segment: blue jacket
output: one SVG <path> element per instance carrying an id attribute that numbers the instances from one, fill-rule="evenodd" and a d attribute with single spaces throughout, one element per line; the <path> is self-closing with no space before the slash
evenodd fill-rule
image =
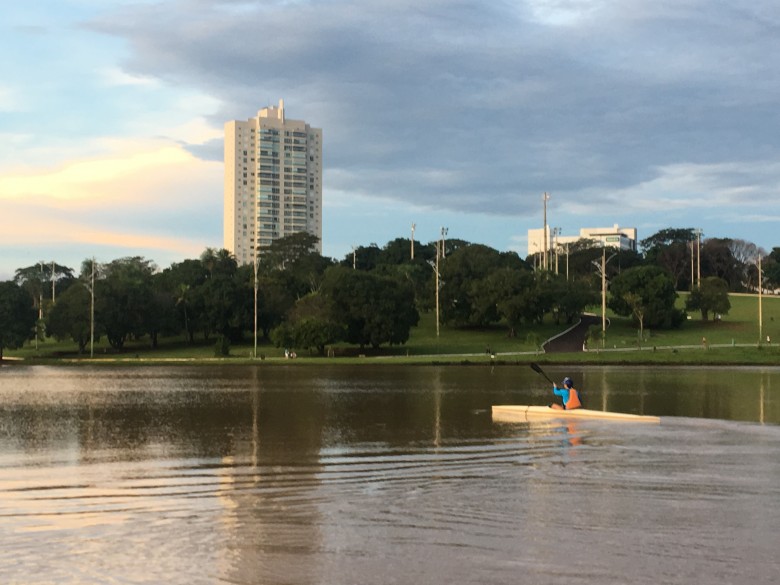
<path id="1" fill-rule="evenodd" d="M 561 397 L 564 408 L 578 408 L 582 407 L 582 400 L 581 393 L 577 390 L 573 388 L 571 389 L 564 387 L 559 389 L 556 384 L 553 384 L 553 391 L 555 395 Z M 571 390 L 574 390 L 576 399 L 574 400 L 572 405 L 569 404 L 572 399 Z"/>
<path id="2" fill-rule="evenodd" d="M 559 388 L 554 383 L 553 388 L 553 392 L 556 396 L 560 396 L 564 405 L 569 401 L 570 393 L 569 389 L 565 387 Z"/>

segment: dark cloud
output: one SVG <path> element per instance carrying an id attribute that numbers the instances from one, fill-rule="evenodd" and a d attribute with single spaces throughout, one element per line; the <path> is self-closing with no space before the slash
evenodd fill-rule
<path id="1" fill-rule="evenodd" d="M 284 97 L 290 117 L 304 119 L 324 129 L 327 176 L 334 188 L 456 210 L 519 213 L 538 206 L 538 192 L 551 190 L 576 200 L 593 191 L 621 193 L 663 176 L 662 168 L 675 164 L 712 165 L 775 159 L 780 149 L 776 129 L 780 120 L 777 54 L 780 8 L 771 2 L 739 3 L 735 0 L 714 5 L 704 0 L 598 2 L 483 2 L 476 0 L 389 1 L 264 1 L 175 0 L 131 7 L 90 24 L 91 28 L 126 39 L 132 51 L 125 65 L 128 72 L 200 88 L 224 103 L 213 122 L 220 127 L 228 119 L 247 119 L 261 107 Z M 215 143 L 188 146 L 190 152 L 212 161 L 222 156 Z"/>
<path id="2" fill-rule="evenodd" d="M 196 157 L 208 161 L 224 161 L 224 143 L 223 139 L 214 139 L 201 144 L 184 144 L 182 145 L 185 149 Z"/>

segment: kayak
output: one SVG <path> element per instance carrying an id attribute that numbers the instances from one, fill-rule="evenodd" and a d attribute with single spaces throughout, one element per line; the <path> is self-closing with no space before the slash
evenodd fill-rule
<path id="1" fill-rule="evenodd" d="M 587 418 L 634 422 L 660 423 L 660 418 L 656 416 L 611 412 L 584 409 L 564 410 L 554 409 L 548 406 L 508 405 L 492 405 L 492 419 L 503 422 L 523 422 L 533 418 L 549 417 L 556 418 Z"/>

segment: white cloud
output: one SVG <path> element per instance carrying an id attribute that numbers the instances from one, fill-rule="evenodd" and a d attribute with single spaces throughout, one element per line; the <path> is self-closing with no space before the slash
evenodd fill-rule
<path id="1" fill-rule="evenodd" d="M 105 84 L 111 86 L 138 86 L 155 88 L 160 87 L 160 81 L 151 77 L 130 74 L 117 67 L 111 67 L 102 70 L 100 74 Z"/>

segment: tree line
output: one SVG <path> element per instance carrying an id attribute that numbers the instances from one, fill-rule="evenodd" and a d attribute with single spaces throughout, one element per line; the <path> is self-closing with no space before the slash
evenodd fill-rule
<path id="1" fill-rule="evenodd" d="M 728 312 L 728 292 L 756 291 L 758 286 L 758 257 L 762 257 L 762 286 L 780 288 L 780 247 L 768 253 L 745 241 L 720 238 L 701 239 L 694 229 L 667 228 L 639 242 L 644 253 L 601 248 L 597 242 L 582 240 L 558 252 L 554 271 L 535 270 L 539 260 L 456 239 L 440 240 L 424 244 L 400 237 L 383 245 L 360 246 L 338 262 L 315 252 L 316 237 L 303 233 L 275 240 L 254 265 L 239 266 L 228 250 L 206 249 L 199 258 L 184 260 L 161 270 L 150 260 L 136 255 L 102 263 L 85 260 L 78 271 L 53 262 L 17 269 L 14 280 L 0 283 L 0 351 L 46 335 L 75 342 L 82 353 L 92 339 L 105 338 L 113 349 L 122 350 L 128 339 L 146 339 L 155 348 L 160 337 L 183 336 L 190 344 L 199 339 L 215 342 L 215 353 L 226 356 L 231 345 L 253 332 L 256 314 L 259 335 L 278 346 L 308 350 L 323 354 L 328 346 L 341 342 L 362 348 L 405 343 L 420 314 L 438 309 L 439 322 L 454 327 L 482 327 L 502 324 L 510 336 L 550 318 L 557 323 L 572 323 L 583 310 L 600 302 L 602 262 L 606 259 L 605 281 L 609 283 L 609 307 L 618 314 L 631 317 L 639 328 L 679 327 L 686 314 L 674 307 L 678 290 L 691 290 L 686 309 L 700 311 L 703 318 Z"/>

